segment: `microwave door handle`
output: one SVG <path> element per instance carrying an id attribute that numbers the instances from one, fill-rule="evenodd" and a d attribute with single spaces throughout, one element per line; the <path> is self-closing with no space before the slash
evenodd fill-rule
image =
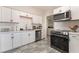
<path id="1" fill-rule="evenodd" d="M 66 11 L 64 15 L 64 16 L 66 20 Z"/>
<path id="2" fill-rule="evenodd" d="M 69 12 L 68 17 L 70 20 L 71 18 L 71 11 L 69 9 L 68 14 Z M 65 19 L 67 15 L 66 16 L 67 12 L 65 12 Z"/>
<path id="3" fill-rule="evenodd" d="M 71 11 L 69 9 L 69 18 L 72 19 L 71 15 Z"/>

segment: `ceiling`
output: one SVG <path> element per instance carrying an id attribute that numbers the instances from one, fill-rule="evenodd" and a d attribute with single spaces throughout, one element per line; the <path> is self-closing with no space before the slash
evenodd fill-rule
<path id="1" fill-rule="evenodd" d="M 5 6 L 7 7 L 19 10 L 30 13 L 40 15 L 42 15 L 48 11 L 52 11 L 56 8 L 61 7 L 59 6 Z"/>
<path id="2" fill-rule="evenodd" d="M 61 6 L 32 6 L 33 8 L 38 9 L 43 11 L 47 11 L 52 9 L 52 10 Z"/>

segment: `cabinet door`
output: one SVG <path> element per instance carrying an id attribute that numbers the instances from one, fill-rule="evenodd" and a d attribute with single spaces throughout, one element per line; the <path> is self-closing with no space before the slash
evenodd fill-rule
<path id="1" fill-rule="evenodd" d="M 0 34 L 0 52 L 2 52 L 12 49 L 12 43 L 11 34 L 9 33 L 4 33 Z"/>
<path id="2" fill-rule="evenodd" d="M 27 31 L 27 44 L 30 43 L 30 31 Z"/>
<path id="3" fill-rule="evenodd" d="M 53 15 L 49 16 L 47 16 L 47 24 L 49 28 L 53 28 Z"/>
<path id="4" fill-rule="evenodd" d="M 18 47 L 22 45 L 22 34 L 20 33 L 14 33 L 13 37 L 14 35 L 13 42 L 13 48 L 14 48 Z"/>
<path id="5" fill-rule="evenodd" d="M 27 43 L 30 43 L 35 41 L 35 31 L 28 31 L 27 34 Z"/>
<path id="6" fill-rule="evenodd" d="M 0 7 L 0 21 L 2 21 L 1 16 L 1 8 L 3 7 Z"/>
<path id="7" fill-rule="evenodd" d="M 70 7 L 71 11 L 71 15 L 73 21 L 74 20 L 79 19 L 79 6 L 72 6 Z"/>
<path id="8" fill-rule="evenodd" d="M 28 44 L 27 36 L 27 32 L 23 32 L 22 35 L 22 45 Z"/>
<path id="9" fill-rule="evenodd" d="M 11 20 L 11 9 L 10 8 L 2 7 L 2 21 L 10 22 Z"/>
<path id="10" fill-rule="evenodd" d="M 32 29 L 32 19 L 27 19 L 27 24 L 26 22 L 27 26 L 27 29 Z"/>
<path id="11" fill-rule="evenodd" d="M 13 22 L 20 22 L 20 11 L 14 10 L 12 8 L 12 18 Z"/>
<path id="12" fill-rule="evenodd" d="M 30 39 L 29 37 L 30 42 L 34 42 L 35 40 L 35 31 L 30 31 Z"/>
<path id="13" fill-rule="evenodd" d="M 40 24 L 42 24 L 42 16 L 33 15 L 33 23 Z"/>
<path id="14" fill-rule="evenodd" d="M 19 23 L 17 27 L 17 31 L 18 30 L 21 28 L 23 28 L 25 31 L 27 27 L 27 29 L 32 29 L 32 20 L 30 19 L 24 18 L 19 16 L 26 16 L 26 13 L 25 12 L 17 11 L 18 15 L 17 17 L 18 17 Z M 17 18 L 15 16 L 16 20 L 15 21 L 16 23 Z M 16 15 L 17 15 L 17 14 L 16 13 Z"/>
<path id="15" fill-rule="evenodd" d="M 72 53 L 79 53 L 79 35 L 70 35 L 70 39 L 69 46 L 69 52 Z"/>

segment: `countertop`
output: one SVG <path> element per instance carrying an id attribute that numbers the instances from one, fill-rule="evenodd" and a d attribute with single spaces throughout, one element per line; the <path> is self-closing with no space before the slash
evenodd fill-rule
<path id="1" fill-rule="evenodd" d="M 64 32 L 68 32 L 70 36 L 71 35 L 79 35 L 79 31 L 73 32 L 75 31 L 67 30 L 52 30 L 55 31 Z"/>
<path id="2" fill-rule="evenodd" d="M 23 32 L 32 31 L 36 31 L 34 30 L 27 30 L 25 31 L 12 31 L 4 32 L 0 32 L 1 33 L 5 33 L 16 32 Z"/>
<path id="3" fill-rule="evenodd" d="M 43 30 L 41 29 L 29 29 L 27 30 L 23 31 L 25 30 L 21 31 L 12 31 L 4 32 L 0 32 L 1 33 L 8 33 L 15 32 L 19 32 L 17 33 L 22 32 L 32 31 Z"/>
<path id="4" fill-rule="evenodd" d="M 66 32 L 71 32 L 71 30 L 60 30 L 56 29 L 58 30 L 52 30 L 55 31 Z"/>
<path id="5" fill-rule="evenodd" d="M 66 32 L 73 32 L 75 31 L 69 30 L 54 30 L 54 29 L 51 31 L 55 31 Z M 79 31 L 74 32 L 76 33 L 79 32 Z"/>

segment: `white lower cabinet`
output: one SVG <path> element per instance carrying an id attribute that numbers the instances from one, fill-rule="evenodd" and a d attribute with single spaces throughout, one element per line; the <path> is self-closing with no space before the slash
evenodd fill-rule
<path id="1" fill-rule="evenodd" d="M 0 33 L 0 52 L 2 52 L 12 49 L 12 44 L 11 33 Z"/>
<path id="2" fill-rule="evenodd" d="M 14 33 L 13 36 L 13 48 L 14 48 L 18 47 L 22 45 L 22 41 L 23 37 L 22 39 L 22 33 L 21 33 L 17 32 L 19 33 Z"/>
<path id="3" fill-rule="evenodd" d="M 72 53 L 79 53 L 79 34 L 70 34 L 69 37 L 70 38 L 69 45 L 69 52 Z"/>
<path id="4" fill-rule="evenodd" d="M 0 52 L 4 52 L 10 50 L 14 48 L 21 47 L 19 46 L 26 45 L 27 44 L 35 41 L 35 31 L 25 31 L 23 32 L 1 32 L 0 35 Z"/>
<path id="5" fill-rule="evenodd" d="M 29 41 L 31 42 L 34 42 L 35 40 L 35 31 L 30 31 L 30 36 L 29 39 L 30 37 Z"/>
<path id="6" fill-rule="evenodd" d="M 27 44 L 35 41 L 35 31 L 26 31 L 24 32 L 14 33 L 13 44 L 13 48 L 20 47 L 18 46 L 26 45 Z"/>
<path id="7" fill-rule="evenodd" d="M 27 43 L 30 43 L 35 41 L 35 31 L 28 31 L 27 34 Z"/>
<path id="8" fill-rule="evenodd" d="M 22 35 L 22 45 L 26 45 L 28 41 L 27 38 L 27 32 L 23 32 Z"/>
<path id="9" fill-rule="evenodd" d="M 26 31 L 28 32 L 23 32 L 21 36 L 22 40 L 22 45 L 26 45 L 27 44 L 35 41 L 35 31 Z"/>

